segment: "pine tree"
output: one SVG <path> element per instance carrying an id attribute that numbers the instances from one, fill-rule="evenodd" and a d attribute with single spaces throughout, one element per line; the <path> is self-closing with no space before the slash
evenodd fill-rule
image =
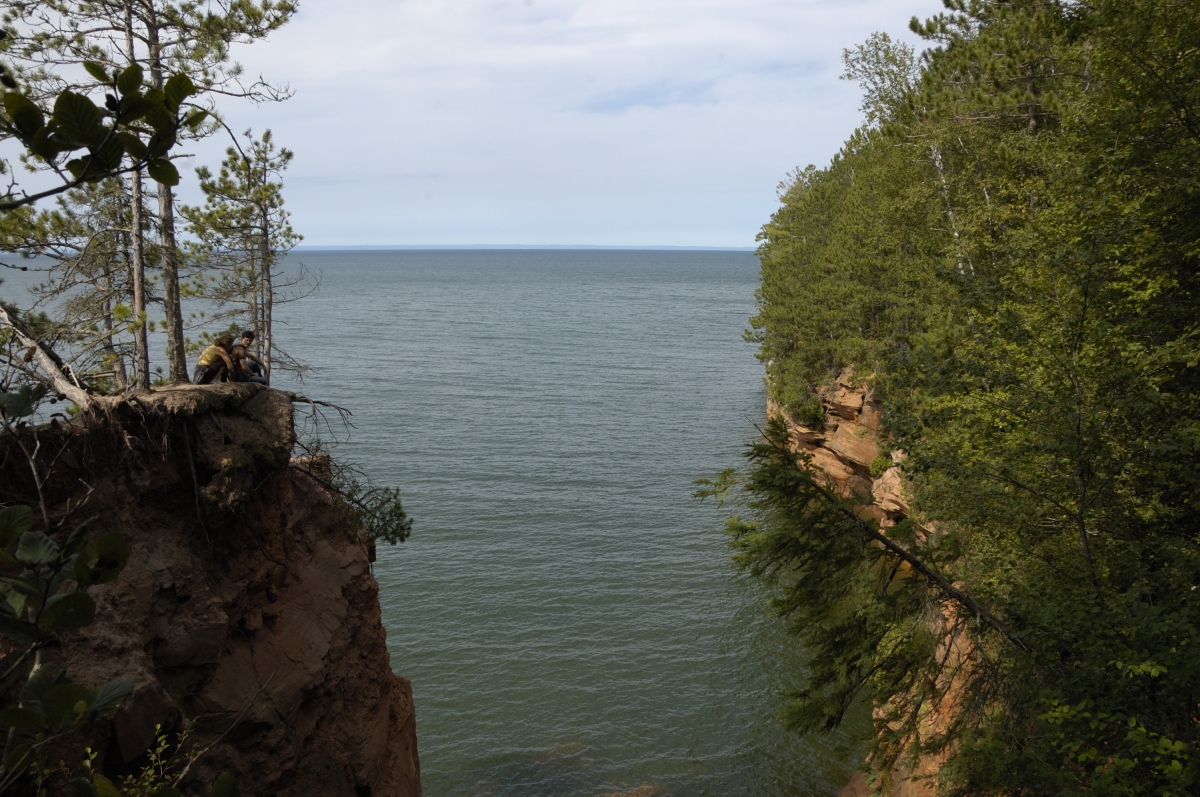
<path id="1" fill-rule="evenodd" d="M 106 67 L 143 67 L 151 89 L 166 90 L 168 74 L 186 75 L 197 90 L 197 104 L 215 114 L 215 96 L 247 97 L 256 101 L 285 99 L 289 93 L 260 79 L 244 82 L 241 67 L 230 61 L 230 46 L 262 39 L 287 22 L 295 12 L 296 4 L 290 0 L 268 0 L 259 4 L 238 0 L 217 4 L 193 2 L 173 3 L 160 0 L 98 0 L 82 3 L 53 0 L 46 2 L 9 2 L 6 9 L 5 21 L 28 34 L 11 54 L 39 68 L 29 74 L 49 93 L 83 78 L 63 78 L 60 69 L 90 62 Z M 172 186 L 179 181 L 178 171 L 167 161 L 148 171 L 157 184 L 159 249 L 158 264 L 162 275 L 163 305 L 168 343 L 168 372 L 172 380 L 185 382 L 188 378 L 180 294 L 179 257 Z M 136 286 L 145 284 L 140 273 L 148 256 L 144 240 L 134 240 Z M 142 212 L 142 178 L 135 172 L 131 200 L 134 216 Z M 149 375 L 148 353 L 139 349 L 138 380 L 145 385 Z M 212 121 L 191 133 L 206 136 L 223 128 Z M 134 305 L 135 314 L 145 313 L 144 287 Z"/>
<path id="2" fill-rule="evenodd" d="M 751 466 L 741 483 L 744 516 L 729 525 L 740 560 L 754 572 L 776 579 L 777 605 L 812 655 L 807 688 L 796 694 L 787 718 L 803 731 L 834 728 L 858 695 L 876 707 L 874 767 L 884 782 L 907 756 L 940 755 L 942 790 L 948 794 L 1187 795 L 1200 783 L 1200 533 L 1199 516 L 1200 293 L 1200 20 L 1187 2 L 1058 3 L 1047 0 L 950 0 L 947 13 L 913 27 L 932 41 L 912 91 L 875 111 L 829 167 L 803 172 L 762 234 L 763 282 L 756 325 L 772 397 L 795 411 L 840 367 L 871 374 L 885 402 L 890 443 L 909 452 L 903 468 L 915 516 L 886 532 L 902 551 L 881 544 L 854 504 L 829 496 L 777 427 L 749 451 Z M 880 39 L 851 53 L 859 67 L 878 70 L 891 64 Z M 944 723 L 926 737 L 919 719 L 942 707 Z M 728 474 L 713 489 L 738 487 Z M 964 654 L 946 657 L 951 639 Z"/>
<path id="3" fill-rule="evenodd" d="M 219 310 L 213 320 L 255 330 L 256 355 L 270 368 L 275 365 L 301 373 L 306 367 L 283 351 L 275 339 L 273 325 L 275 305 L 307 296 L 317 287 L 302 266 L 287 274 L 283 270 L 283 256 L 303 238 L 291 228 L 282 193 L 282 175 L 294 156 L 289 149 L 277 149 L 269 129 L 257 141 L 247 132 L 246 150 L 229 148 L 216 176 L 203 166 L 196 170 L 206 201 L 204 207 L 181 207 L 189 233 L 198 240 L 189 253 L 198 272 L 190 288 L 193 294 L 213 302 Z"/>

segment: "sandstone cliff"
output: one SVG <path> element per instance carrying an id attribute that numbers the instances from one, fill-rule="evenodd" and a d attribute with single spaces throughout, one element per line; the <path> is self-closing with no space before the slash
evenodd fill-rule
<path id="1" fill-rule="evenodd" d="M 840 495 L 859 498 L 862 502 L 861 516 L 872 518 L 884 530 L 909 516 L 910 508 L 904 493 L 901 468 L 902 452 L 891 452 L 891 466 L 881 468 L 883 406 L 880 398 L 865 380 L 857 380 L 852 371 L 847 370 L 819 394 L 825 410 L 825 429 L 817 430 L 795 423 L 774 403 L 769 405 L 768 412 L 785 420 L 789 427 L 793 446 L 810 455 L 812 464 L 823 476 L 828 486 Z M 913 769 L 900 769 L 894 772 L 895 786 L 889 797 L 932 797 L 936 794 L 937 774 L 942 761 L 924 758 Z M 945 704 L 923 715 L 922 732 L 937 733 L 951 707 Z M 872 792 L 862 775 L 858 773 L 841 793 L 841 797 L 868 797 Z M 964 654 L 956 649 L 952 654 L 957 658 Z"/>
<path id="2" fill-rule="evenodd" d="M 134 691 L 112 718 L 89 732 L 88 744 L 101 753 L 96 765 L 115 778 L 141 769 L 159 724 L 170 736 L 194 722 L 190 742 L 199 750 L 216 743 L 191 769 L 194 784 L 208 784 L 222 769 L 235 772 L 244 795 L 416 797 L 421 792 L 410 682 L 392 674 L 367 539 L 340 498 L 289 458 L 294 442 L 291 395 L 252 384 L 159 389 L 106 409 L 108 417 L 52 432 L 46 450 L 61 448 L 48 489 L 49 504 L 60 508 L 89 494 L 83 516 L 99 516 L 98 527 L 123 530 L 135 553 L 118 581 L 91 590 L 99 605 L 95 624 L 61 637 L 62 645 L 45 651 L 45 665 L 64 669 L 88 686 L 127 676 L 136 679 Z M 0 467 L 0 501 L 30 503 L 31 484 L 19 457 L 7 456 Z M 1 686 L 11 695 L 16 683 Z"/>
<path id="3" fill-rule="evenodd" d="M 903 494 L 899 463 L 904 455 L 898 451 L 890 454 L 890 466 L 880 470 L 878 464 L 881 454 L 883 408 L 880 399 L 868 384 L 857 382 L 852 371 L 847 370 L 819 394 L 825 409 L 825 429 L 815 430 L 794 422 L 773 403 L 769 403 L 768 412 L 785 420 L 790 430 L 794 446 L 812 456 L 812 465 L 824 475 L 827 485 L 840 495 L 862 497 L 864 504 L 863 513 L 872 517 L 885 529 L 908 516 L 909 506 Z"/>

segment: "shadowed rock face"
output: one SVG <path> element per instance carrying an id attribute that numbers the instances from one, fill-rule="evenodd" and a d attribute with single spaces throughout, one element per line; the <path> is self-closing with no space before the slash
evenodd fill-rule
<path id="1" fill-rule="evenodd" d="M 421 793 L 410 682 L 392 674 L 366 537 L 341 499 L 288 461 L 294 440 L 290 394 L 250 384 L 160 389 L 111 408 L 106 421 L 94 421 L 48 438 L 54 449 L 63 446 L 50 487 L 50 503 L 60 508 L 94 488 L 80 517 L 99 515 L 98 528 L 123 530 L 135 553 L 118 581 L 92 590 L 99 606 L 95 624 L 62 637 L 62 647 L 45 651 L 46 665 L 66 669 L 75 680 L 90 686 L 121 677 L 135 678 L 135 690 L 112 719 L 92 731 L 86 743 L 102 752 L 97 764 L 115 777 L 140 769 L 159 724 L 171 735 L 192 721 L 191 741 L 199 750 L 217 742 L 192 768 L 195 783 L 207 785 L 223 769 L 236 773 L 243 794 L 303 797 L 415 796 Z M 0 472 L 4 503 L 29 502 L 31 487 L 11 456 Z"/>

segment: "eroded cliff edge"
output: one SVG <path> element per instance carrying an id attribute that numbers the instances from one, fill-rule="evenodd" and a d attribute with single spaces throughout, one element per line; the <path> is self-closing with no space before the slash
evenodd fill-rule
<path id="1" fill-rule="evenodd" d="M 99 605 L 94 625 L 61 635 L 61 645 L 44 651 L 45 666 L 64 668 L 78 681 L 90 686 L 126 676 L 135 679 L 135 690 L 111 719 L 90 730 L 86 742 L 101 754 L 96 764 L 115 777 L 140 769 L 159 725 L 169 734 L 194 721 L 191 741 L 199 750 L 217 742 L 190 770 L 197 784 L 208 784 L 219 771 L 234 771 L 243 793 L 251 795 L 416 797 L 421 787 L 410 682 L 392 673 L 375 581 L 370 571 L 370 544 L 351 511 L 311 464 L 290 459 L 295 440 L 291 395 L 254 384 L 159 389 L 106 409 L 106 418 L 47 431 L 45 451 L 58 456 L 46 491 L 49 505 L 60 511 L 87 498 L 80 517 L 98 516 L 97 527 L 123 530 L 134 554 L 118 581 L 91 590 Z M 0 451 L 0 500 L 29 503 L 35 490 L 22 458 Z M 19 680 L 2 686 L 13 693 Z"/>
<path id="2" fill-rule="evenodd" d="M 846 369 L 816 394 L 825 410 L 822 429 L 810 428 L 794 420 L 775 402 L 768 403 L 768 414 L 782 419 L 788 427 L 793 448 L 811 456 L 811 466 L 818 472 L 828 488 L 840 495 L 860 502 L 859 515 L 885 531 L 911 515 L 911 509 L 905 491 L 900 463 L 905 455 L 899 451 L 883 454 L 886 441 L 883 429 L 884 406 L 870 380 L 857 378 L 852 369 Z M 893 771 L 893 787 L 886 797 L 932 797 L 936 794 L 942 759 L 923 756 L 918 762 L 907 762 Z M 953 711 L 953 698 L 922 716 L 921 733 L 939 733 Z M 840 793 L 840 797 L 867 797 L 876 793 L 859 772 Z M 935 616 L 929 620 L 936 633 L 939 629 L 943 618 Z M 960 656 L 962 651 L 942 649 L 942 655 Z"/>

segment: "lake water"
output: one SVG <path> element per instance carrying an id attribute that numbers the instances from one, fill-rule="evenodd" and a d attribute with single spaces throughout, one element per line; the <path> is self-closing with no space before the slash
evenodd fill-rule
<path id="1" fill-rule="evenodd" d="M 383 483 L 399 486 L 415 529 L 409 542 L 381 550 L 375 567 L 394 669 L 413 681 L 424 792 L 429 797 L 599 797 L 639 790 L 638 795 L 834 795 L 850 777 L 848 743 L 842 736 L 801 739 L 783 730 L 775 718 L 798 652 L 762 608 L 763 594 L 730 564 L 719 509 L 691 498 L 693 480 L 734 464 L 763 414 L 761 367 L 740 335 L 753 311 L 759 264 L 750 253 L 591 251 L 391 251 L 387 252 L 304 252 L 292 256 L 323 277 L 316 295 L 280 309 L 277 336 L 285 348 L 314 367 L 299 391 L 350 408 L 355 427 L 337 449 Z M 9 298 L 20 277 L 0 289 Z"/>

